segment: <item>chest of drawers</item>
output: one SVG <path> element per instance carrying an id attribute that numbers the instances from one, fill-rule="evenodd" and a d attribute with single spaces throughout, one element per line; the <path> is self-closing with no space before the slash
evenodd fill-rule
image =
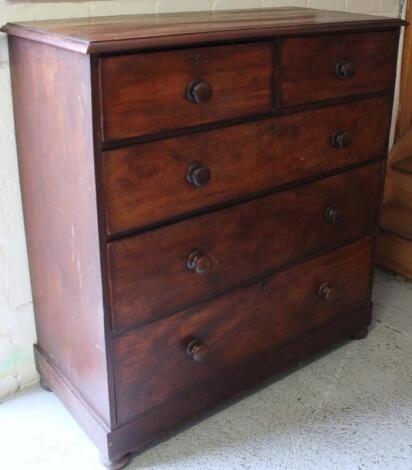
<path id="1" fill-rule="evenodd" d="M 130 451 L 140 450 L 166 431 L 341 340 L 364 335 L 370 321 L 374 247 L 390 125 L 400 20 L 294 8 L 268 10 L 172 14 L 8 24 L 9 43 L 19 164 L 38 340 L 34 351 L 43 387 L 53 389 L 96 444 L 108 468 L 120 468 L 128 463 Z"/>

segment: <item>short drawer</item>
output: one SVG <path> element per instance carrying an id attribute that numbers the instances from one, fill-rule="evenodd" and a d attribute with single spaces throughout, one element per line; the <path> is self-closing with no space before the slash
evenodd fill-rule
<path id="1" fill-rule="evenodd" d="M 245 197 L 294 181 L 386 155 L 392 105 L 392 98 L 377 98 L 344 105 L 290 115 L 273 119 L 148 143 L 106 152 L 103 156 L 103 174 L 107 233 L 112 234 L 146 226 Z"/>
<path id="2" fill-rule="evenodd" d="M 284 40 L 279 47 L 279 54 L 277 68 L 277 106 L 290 106 L 333 98 L 372 92 L 391 92 L 395 80 L 398 39 L 398 31 L 329 35 L 310 38 L 292 38 Z"/>
<path id="3" fill-rule="evenodd" d="M 109 57 L 100 59 L 102 113 L 102 133 L 104 142 L 157 133 L 167 130 L 181 128 L 270 111 L 272 104 L 273 60 L 273 48 L 271 42 L 210 47 Z"/>
<path id="4" fill-rule="evenodd" d="M 124 422 L 157 406 L 203 383 L 207 388 L 207 381 L 214 376 L 230 372 L 244 361 L 276 349 L 339 316 L 348 313 L 356 306 L 368 300 L 371 288 L 373 243 L 371 239 L 365 239 L 287 270 L 256 284 L 238 290 L 126 334 L 114 340 L 116 403 L 119 421 Z"/>
<path id="5" fill-rule="evenodd" d="M 377 216 L 377 208 L 383 165 L 379 163 L 331 177 L 290 190 L 271 195 L 126 239 L 113 242 L 108 245 L 110 295 L 113 327 L 118 330 L 157 319 L 185 307 L 211 297 L 256 276 L 319 251 L 329 249 L 341 243 L 361 237 L 375 228 Z"/>

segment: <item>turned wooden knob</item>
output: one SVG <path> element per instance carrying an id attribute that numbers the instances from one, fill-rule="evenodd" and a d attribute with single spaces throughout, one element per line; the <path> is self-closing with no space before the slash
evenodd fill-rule
<path id="1" fill-rule="evenodd" d="M 204 344 L 198 339 L 193 339 L 188 345 L 186 349 L 186 354 L 196 362 L 200 362 L 205 359 L 208 353 L 208 347 Z"/>
<path id="2" fill-rule="evenodd" d="M 336 131 L 332 136 L 332 144 L 334 147 L 342 149 L 347 148 L 352 144 L 352 138 L 350 134 L 350 133 L 342 131 Z"/>
<path id="3" fill-rule="evenodd" d="M 211 85 L 207 81 L 203 80 L 195 80 L 190 83 L 187 89 L 187 96 L 190 101 L 194 103 L 204 103 L 208 102 L 211 98 L 213 94 L 213 89 Z"/>
<path id="4" fill-rule="evenodd" d="M 336 300 L 337 296 L 337 289 L 332 286 L 331 286 L 326 282 L 320 286 L 319 291 L 319 296 L 328 301 L 332 301 Z"/>
<path id="5" fill-rule="evenodd" d="M 187 260 L 187 268 L 192 271 L 194 271 L 198 274 L 202 274 L 207 273 L 211 265 L 211 260 L 206 256 L 205 256 L 203 252 L 199 250 L 194 250 L 189 256 Z"/>
<path id="6" fill-rule="evenodd" d="M 210 172 L 209 168 L 205 166 L 198 162 L 196 162 L 190 166 L 187 172 L 186 177 L 187 181 L 194 186 L 199 187 L 207 185 L 210 180 Z"/>
<path id="7" fill-rule="evenodd" d="M 341 222 L 343 218 L 343 214 L 341 210 L 333 206 L 329 206 L 326 210 L 325 213 L 325 217 L 328 222 L 333 224 L 337 224 Z"/>
<path id="8" fill-rule="evenodd" d="M 346 79 L 353 78 L 356 72 L 356 67 L 354 62 L 343 60 L 345 61 L 340 61 L 336 66 L 336 73 L 337 77 Z"/>

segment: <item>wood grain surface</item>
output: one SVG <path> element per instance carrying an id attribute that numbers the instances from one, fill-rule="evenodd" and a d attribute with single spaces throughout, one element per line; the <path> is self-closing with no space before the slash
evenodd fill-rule
<path id="1" fill-rule="evenodd" d="M 377 221 L 378 198 L 381 188 L 383 163 L 376 164 L 258 199 L 109 244 L 108 253 L 113 328 L 119 330 L 154 320 L 189 305 L 206 299 L 240 283 L 263 273 L 322 250 L 330 249 L 344 242 L 361 237 L 375 228 Z M 203 275 L 188 269 L 187 260 L 194 250 L 199 250 L 210 260 L 210 267 Z M 331 207 L 337 208 L 342 213 L 342 220 L 336 224 L 326 221 L 325 211 Z"/>
<path id="2" fill-rule="evenodd" d="M 325 100 L 334 97 L 360 94 L 375 91 L 390 91 L 394 85 L 396 70 L 396 53 L 398 45 L 398 30 L 384 32 L 343 35 L 321 36 L 310 38 L 293 38 L 285 40 L 280 44 L 277 81 L 278 87 L 276 95 L 278 106 L 290 106 L 309 102 Z M 353 76 L 346 78 L 337 76 L 337 65 L 343 62 L 353 64 Z"/>
<path id="3" fill-rule="evenodd" d="M 147 226 L 243 198 L 250 197 L 257 193 L 270 190 L 284 184 L 386 156 L 387 144 L 392 108 L 392 98 L 385 97 L 295 114 L 273 119 L 167 139 L 109 151 L 103 153 L 103 175 L 107 234 L 113 234 Z M 204 186 L 195 186 L 187 181 L 187 173 L 195 162 L 209 169 L 210 179 Z M 351 143 L 346 149 L 333 146 L 332 138 L 335 133 L 350 135 Z"/>
<path id="4" fill-rule="evenodd" d="M 22 23 L 9 23 L 1 29 L 10 34 L 50 44 L 84 53 L 101 53 L 158 47 L 167 47 L 185 44 L 195 44 L 213 41 L 230 41 L 248 38 L 261 38 L 277 36 L 355 30 L 365 30 L 389 28 L 396 28 L 406 23 L 399 19 L 360 14 L 292 7 L 244 10 L 186 12 L 102 17 L 56 20 L 41 20 Z"/>
<path id="5" fill-rule="evenodd" d="M 243 116 L 269 112 L 272 106 L 273 49 L 271 41 L 257 44 L 235 45 L 189 49 L 102 58 L 100 66 L 102 89 L 102 132 L 104 141 L 117 140 L 215 121 Z M 212 90 L 211 98 L 201 103 L 191 102 L 187 95 L 190 85 L 198 80 L 208 83 Z"/>
<path id="6" fill-rule="evenodd" d="M 282 346 L 286 343 L 318 327 L 339 314 L 344 314 L 355 306 L 367 300 L 370 294 L 372 267 L 373 242 L 369 238 L 280 273 L 260 283 L 233 292 L 132 332 L 116 340 L 114 344 L 116 389 L 119 422 L 124 422 L 206 381 L 225 369 L 231 369 L 246 360 Z M 197 362 L 187 355 L 186 347 L 194 338 L 200 341 L 209 349 L 202 361 Z M 319 289 L 324 282 L 336 289 L 336 299 L 327 300 L 319 295 Z"/>

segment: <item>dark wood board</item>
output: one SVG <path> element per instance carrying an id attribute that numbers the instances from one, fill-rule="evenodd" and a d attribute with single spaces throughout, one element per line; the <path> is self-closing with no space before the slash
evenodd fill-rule
<path id="1" fill-rule="evenodd" d="M 281 8 L 203 12 L 172 13 L 102 17 L 58 20 L 44 20 L 21 23 L 10 23 L 4 26 L 2 32 L 50 44 L 84 53 L 103 53 L 136 49 L 167 47 L 171 45 L 195 44 L 218 41 L 230 41 L 249 38 L 263 38 L 288 35 L 346 31 L 355 30 L 359 31 L 388 28 L 396 28 L 406 23 L 399 19 L 360 14 L 292 7 Z"/>

